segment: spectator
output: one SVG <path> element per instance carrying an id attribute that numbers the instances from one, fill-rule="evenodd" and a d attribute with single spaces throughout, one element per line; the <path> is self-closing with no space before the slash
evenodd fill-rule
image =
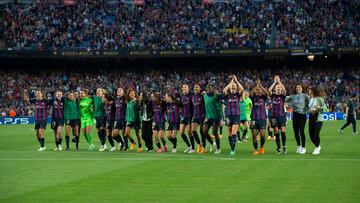
<path id="1" fill-rule="evenodd" d="M 10 117 L 16 117 L 16 113 L 15 109 L 10 109 L 9 114 Z"/>
<path id="2" fill-rule="evenodd" d="M 120 86 L 126 89 L 131 88 L 135 88 L 137 92 L 146 91 L 166 93 L 169 92 L 175 93 L 179 91 L 179 87 L 184 83 L 188 83 L 190 87 L 197 83 L 203 88 L 209 83 L 215 84 L 221 90 L 228 81 L 227 76 L 233 74 L 237 75 L 239 80 L 246 90 L 254 86 L 256 78 L 262 78 L 264 86 L 268 87 L 272 80 L 272 76 L 277 73 L 273 72 L 269 69 L 261 69 L 261 71 L 256 69 L 240 69 L 235 65 L 224 70 L 213 63 L 214 68 L 198 69 L 184 69 L 181 65 L 172 67 L 165 70 L 157 70 L 150 67 L 140 72 L 136 71 L 105 69 L 92 72 L 80 70 L 63 71 L 59 70 L 36 72 L 29 73 L 24 70 L 20 70 L 16 72 L 10 72 L 0 71 L 0 91 L 3 92 L 3 101 L 1 104 L 4 111 L 14 108 L 18 116 L 25 116 L 33 114 L 33 107 L 22 100 L 22 93 L 24 89 L 29 89 L 32 95 L 34 89 L 39 88 L 48 94 L 54 94 L 55 90 L 59 89 L 65 91 L 74 90 L 78 90 L 82 87 L 89 88 L 92 95 L 96 87 L 106 87 L 110 92 L 114 92 L 116 88 Z M 328 97 L 327 101 L 331 111 L 340 110 L 339 103 L 347 99 L 350 95 L 359 93 L 359 78 L 360 74 L 359 69 L 350 70 L 350 73 L 330 69 L 325 70 L 305 68 L 301 70 L 295 70 L 287 69 L 281 70 L 281 78 L 289 91 L 299 82 L 305 86 L 315 85 L 319 84 L 324 87 Z"/>

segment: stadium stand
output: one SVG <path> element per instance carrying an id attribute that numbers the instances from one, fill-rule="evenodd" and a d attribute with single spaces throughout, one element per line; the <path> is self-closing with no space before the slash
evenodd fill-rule
<path id="1" fill-rule="evenodd" d="M 311 0 L 299 1 L 240 0 L 232 1 L 207 1 L 199 0 L 193 1 L 177 0 L 159 1 L 155 0 L 139 1 L 122 1 L 118 0 L 102 1 L 87 0 L 77 1 L 75 5 L 65 5 L 56 1 L 46 0 L 48 1 L 35 1 L 24 3 L 8 3 L 1 5 L 4 12 L 1 21 L 1 25 L 8 50 L 47 50 L 70 49 L 107 50 L 130 49 L 181 49 L 206 48 L 278 47 L 296 46 L 300 47 L 346 45 L 359 45 L 359 14 L 353 8 L 358 8 L 358 2 L 341 0 L 342 1 L 326 0 L 315 1 Z M 349 26 L 347 19 L 351 19 L 353 23 Z"/>

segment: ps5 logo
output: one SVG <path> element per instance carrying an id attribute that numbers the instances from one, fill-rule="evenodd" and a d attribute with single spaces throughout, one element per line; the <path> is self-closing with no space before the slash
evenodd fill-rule
<path id="1" fill-rule="evenodd" d="M 12 118 L 6 117 L 2 119 L 2 123 L 1 121 L 0 124 L 13 124 L 11 125 L 16 124 L 28 124 L 30 123 L 29 118 Z"/>

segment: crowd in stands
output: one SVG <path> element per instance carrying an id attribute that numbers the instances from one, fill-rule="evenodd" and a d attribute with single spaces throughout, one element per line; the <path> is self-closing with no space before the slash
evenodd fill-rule
<path id="1" fill-rule="evenodd" d="M 58 6 L 50 4 L 45 1 L 38 1 L 32 5 L 12 4 L 6 8 L 4 17 L 5 37 L 8 46 L 16 50 L 29 48 L 41 50 L 48 49 L 74 49 L 78 48 L 114 50 L 122 48 L 135 49 L 143 49 L 147 48 L 158 49 L 164 49 L 222 47 L 257 47 L 269 42 L 271 30 L 270 22 L 272 18 L 271 8 L 266 3 L 252 3 L 252 1 L 245 1 L 236 6 L 231 4 L 211 5 L 204 5 L 201 0 L 192 1 L 180 0 L 172 0 L 164 1 L 152 0 L 146 1 L 145 7 L 131 7 L 119 0 L 103 1 L 84 0 L 78 2 L 76 6 Z M 226 31 L 227 28 L 245 28 L 247 34 L 240 34 L 238 30 Z"/>
<path id="2" fill-rule="evenodd" d="M 119 0 L 80 0 L 73 6 L 66 6 L 57 4 L 49 0 L 42 1 L 36 0 L 31 5 L 14 3 L 4 5 L 0 8 L 4 11 L 0 18 L 2 34 L 9 50 L 48 50 L 67 49 L 116 50 L 124 48 L 129 49 L 181 49 L 204 48 L 227 48 L 260 47 L 273 45 L 280 47 L 286 46 L 339 45 L 360 45 L 358 12 L 349 12 L 354 17 L 352 29 L 348 27 L 349 7 L 349 0 L 304 0 L 300 1 L 290 0 L 277 1 L 267 0 L 216 1 L 223 3 L 205 4 L 203 0 L 146 0 L 144 6 L 131 6 Z"/>
<path id="3" fill-rule="evenodd" d="M 360 1 L 356 0 L 358 1 L 350 1 L 350 6 L 349 13 L 350 11 L 350 16 L 352 16 L 352 20 L 351 25 L 353 28 L 357 30 L 357 33 L 360 33 L 360 5 Z"/>
<path id="4" fill-rule="evenodd" d="M 113 93 L 117 87 L 132 88 L 138 92 L 145 91 L 166 93 L 170 92 L 175 93 L 179 93 L 182 84 L 189 84 L 191 88 L 196 83 L 200 84 L 203 88 L 209 83 L 214 85 L 221 91 L 229 81 L 229 76 L 235 73 L 246 90 L 251 90 L 254 85 L 257 78 L 261 78 L 265 87 L 269 87 L 273 81 L 273 75 L 278 73 L 267 69 L 258 70 L 254 69 L 247 69 L 215 70 L 203 71 L 199 70 L 193 71 L 169 68 L 168 71 L 152 70 L 137 72 L 116 70 L 118 71 L 102 70 L 97 72 L 79 71 L 63 71 L 35 72 L 31 73 L 26 71 L 8 72 L 0 71 L 0 111 L 3 116 L 8 115 L 11 110 L 15 111 L 16 115 L 23 116 L 32 114 L 33 110 L 31 106 L 23 101 L 23 96 L 25 88 L 30 91 L 38 88 L 47 94 L 54 94 L 54 90 L 71 91 L 78 91 L 83 87 L 88 88 L 92 94 L 96 88 L 101 87 L 106 88 Z M 295 84 L 302 84 L 306 87 L 317 85 L 321 85 L 326 89 L 327 97 L 326 101 L 330 107 L 330 111 L 343 111 L 343 105 L 352 94 L 359 94 L 359 89 L 360 73 L 359 69 L 344 71 L 334 69 L 327 71 L 313 69 L 297 70 L 281 70 L 280 76 L 290 95 Z"/>
<path id="5" fill-rule="evenodd" d="M 302 1 L 288 0 L 286 1 L 282 1 L 279 5 L 279 12 L 277 12 L 277 26 L 279 33 L 277 41 L 277 46 L 289 45 L 303 47 L 329 45 L 329 46 L 340 45 L 344 45 L 346 46 L 359 44 L 359 30 L 349 31 L 348 16 L 348 9 L 349 1 L 327 0 L 318 0 Z"/>

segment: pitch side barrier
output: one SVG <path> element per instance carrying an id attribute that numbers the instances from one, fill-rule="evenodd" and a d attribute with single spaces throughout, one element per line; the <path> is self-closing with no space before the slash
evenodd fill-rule
<path id="1" fill-rule="evenodd" d="M 65 57 L 76 58 L 94 58 L 98 57 L 105 58 L 130 58 L 135 57 L 135 58 L 158 57 L 189 57 L 230 56 L 296 56 L 319 55 L 358 54 L 360 53 L 360 46 L 351 46 L 347 47 L 343 46 L 335 46 L 333 47 L 311 47 L 307 49 L 299 47 L 269 48 L 264 47 L 260 48 L 238 48 L 230 49 L 232 48 L 224 49 L 184 49 L 162 50 L 157 49 L 145 50 L 131 50 L 127 49 L 111 50 L 98 50 L 82 49 L 82 48 L 71 50 L 47 50 L 43 51 L 29 50 L 0 50 L 0 57 L 30 57 L 61 58 Z"/>
<path id="2" fill-rule="evenodd" d="M 323 115 L 323 120 L 325 121 L 342 120 L 346 120 L 346 114 L 341 112 L 324 112 Z M 287 112 L 287 118 L 288 120 L 292 120 L 293 113 L 291 112 Z M 307 112 L 306 116 L 308 120 L 309 117 L 309 114 Z"/>
<path id="3" fill-rule="evenodd" d="M 21 125 L 34 124 L 34 117 L 30 116 L 28 117 L 0 117 L 0 125 Z M 346 118 L 346 117 L 345 113 L 329 112 L 327 112 L 323 114 L 323 116 L 324 120 L 328 121 L 337 120 L 345 120 Z M 292 120 L 292 113 L 289 113 L 288 111 L 287 116 L 288 120 Z M 48 124 L 52 123 L 51 122 L 51 117 L 48 117 L 47 120 Z"/>

